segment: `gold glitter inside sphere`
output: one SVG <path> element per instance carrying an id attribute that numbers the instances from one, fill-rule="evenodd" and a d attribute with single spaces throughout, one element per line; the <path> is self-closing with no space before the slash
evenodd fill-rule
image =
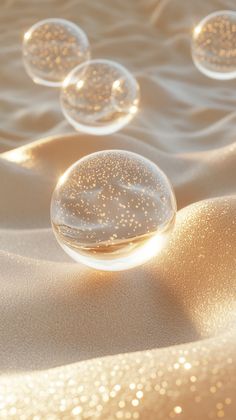
<path id="1" fill-rule="evenodd" d="M 63 112 L 69 123 L 73 125 L 76 130 L 96 135 L 103 135 L 115 132 L 128 124 L 137 112 L 139 103 L 139 87 L 137 81 L 129 71 L 118 63 L 109 60 L 101 59 L 95 59 L 82 64 L 75 68 L 66 78 L 63 84 L 61 94 L 61 104 Z"/>
<path id="2" fill-rule="evenodd" d="M 40 21 L 34 25 L 25 33 L 23 43 L 23 59 L 26 70 L 35 83 L 54 87 L 61 86 L 65 78 L 74 67 L 90 58 L 90 46 L 86 34 L 75 24 L 64 19 L 53 18 Z"/>
<path id="3" fill-rule="evenodd" d="M 232 11 L 218 11 L 207 16 L 194 28 L 192 39 L 192 54 L 193 60 L 197 68 L 204 74 L 212 78 L 224 80 L 236 78 L 236 12 Z"/>
<path id="4" fill-rule="evenodd" d="M 158 253 L 163 246 L 174 223 L 176 212 L 176 205 L 174 193 L 166 175 L 151 161 L 135 153 L 119 150 L 111 150 L 94 153 L 83 158 L 70 167 L 60 179 L 53 194 L 51 205 L 51 219 L 54 232 L 59 243 L 66 252 L 75 260 L 97 269 L 112 271 L 124 270 L 144 263 Z"/>

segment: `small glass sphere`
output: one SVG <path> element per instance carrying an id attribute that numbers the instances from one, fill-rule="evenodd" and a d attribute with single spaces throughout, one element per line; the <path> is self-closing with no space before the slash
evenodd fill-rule
<path id="1" fill-rule="evenodd" d="M 61 94 L 61 104 L 63 112 L 68 121 L 76 130 L 91 134 L 98 135 L 110 134 L 117 131 L 129 123 L 138 110 L 139 98 L 139 87 L 137 81 L 129 71 L 119 64 L 110 60 L 96 59 L 82 64 L 77 67 L 68 75 L 63 84 Z"/>
<path id="2" fill-rule="evenodd" d="M 196 66 L 201 72 L 209 77 L 216 79 L 225 80 L 236 78 L 236 12 L 230 11 L 218 11 L 207 16 L 196 26 L 193 32 L 192 43 L 192 54 L 193 60 Z"/>
<path id="3" fill-rule="evenodd" d="M 26 71 L 35 83 L 48 86 L 55 87 L 61 86 L 65 78 L 73 68 L 90 58 L 90 46 L 86 34 L 75 24 L 64 19 L 50 18 L 39 22 L 35 24 L 25 33 L 23 43 L 23 59 Z"/>
<path id="4" fill-rule="evenodd" d="M 174 193 L 167 177 L 154 163 L 139 155 L 131 152 L 119 150 L 108 150 L 91 154 L 79 160 L 68 169 L 60 179 L 53 194 L 51 204 L 51 220 L 54 233 L 59 243 L 66 252 L 76 261 L 97 269 L 111 271 L 117 271 L 131 268 L 142 264 L 155 256 L 164 245 L 174 224 L 176 212 L 176 203 Z"/>

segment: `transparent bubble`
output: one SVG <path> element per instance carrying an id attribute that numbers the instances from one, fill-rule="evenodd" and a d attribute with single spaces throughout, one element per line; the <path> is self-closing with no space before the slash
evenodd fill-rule
<path id="1" fill-rule="evenodd" d="M 137 81 L 130 72 L 118 63 L 108 60 L 96 59 L 80 65 L 71 72 L 64 81 L 61 94 L 61 104 L 63 112 L 69 123 L 73 125 L 75 129 L 91 134 L 98 135 L 110 134 L 120 129 L 129 123 L 138 110 L 139 98 L 139 87 Z"/>
<path id="2" fill-rule="evenodd" d="M 139 155 L 127 151 L 117 150 L 108 150 L 99 152 L 86 156 L 70 167 L 60 179 L 53 194 L 51 205 L 51 219 L 54 232 L 59 243 L 66 252 L 75 260 L 96 269 L 114 271 L 122 270 L 137 266 L 151 259 L 163 247 L 174 224 L 176 209 L 175 197 L 171 186 L 166 176 L 154 163 Z"/>
<path id="3" fill-rule="evenodd" d="M 69 21 L 62 19 L 53 18 L 41 21 L 32 26 L 24 35 L 23 46 L 23 58 L 25 67 L 27 72 L 34 82 L 40 84 L 53 87 L 61 86 L 65 78 L 73 68 L 90 58 L 90 46 L 86 34 L 75 24 Z"/>
<path id="4" fill-rule="evenodd" d="M 197 68 L 204 74 L 212 78 L 224 80 L 231 79 L 236 77 L 236 12 L 230 11 L 218 11 L 207 16 L 196 26 L 193 32 L 192 43 L 192 54 L 193 60 Z"/>

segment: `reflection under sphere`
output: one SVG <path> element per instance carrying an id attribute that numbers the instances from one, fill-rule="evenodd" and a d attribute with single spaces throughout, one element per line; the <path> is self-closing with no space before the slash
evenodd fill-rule
<path id="1" fill-rule="evenodd" d="M 77 130 L 91 134 L 98 135 L 110 134 L 120 129 L 130 122 L 134 115 L 137 111 L 139 102 L 139 87 L 137 81 L 129 71 L 118 63 L 108 60 L 98 59 L 89 61 L 80 65 L 76 68 L 68 75 L 63 84 L 61 94 L 61 104 L 64 115 L 72 126 Z"/>
<path id="2" fill-rule="evenodd" d="M 195 28 L 193 32 L 192 45 L 192 54 L 193 60 L 197 68 L 204 74 L 212 78 L 224 80 L 236 78 L 236 12 L 230 11 L 220 11 L 211 14 L 204 18 Z"/>
<path id="3" fill-rule="evenodd" d="M 74 67 L 90 58 L 90 46 L 86 34 L 75 24 L 69 21 L 62 19 L 53 18 L 41 21 L 32 26 L 24 35 L 23 46 L 23 59 L 26 70 L 35 83 L 53 87 L 61 86 L 66 76 Z"/>
<path id="4" fill-rule="evenodd" d="M 53 230 L 60 245 L 73 259 L 86 265 L 100 270 L 117 271 L 140 265 L 155 256 L 163 246 L 174 223 L 176 212 L 176 205 L 174 193 L 166 175 L 152 162 L 137 154 L 120 150 L 109 150 L 95 153 L 84 157 L 69 168 L 60 179 L 52 196 L 51 209 L 51 218 Z"/>

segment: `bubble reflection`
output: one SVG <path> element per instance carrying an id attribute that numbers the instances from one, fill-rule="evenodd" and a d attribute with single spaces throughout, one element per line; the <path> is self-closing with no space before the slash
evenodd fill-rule
<path id="1" fill-rule="evenodd" d="M 122 270 L 139 265 L 153 257 L 163 246 L 166 240 L 168 231 L 172 228 L 176 212 L 176 206 L 174 194 L 167 178 L 164 174 L 155 164 L 141 156 L 130 152 L 114 150 L 94 153 L 82 159 L 69 168 L 59 181 L 52 198 L 51 215 L 53 229 L 60 244 L 67 253 L 74 259 L 94 268 L 105 270 Z"/>
<path id="2" fill-rule="evenodd" d="M 137 82 L 129 71 L 119 64 L 109 60 L 103 60 L 92 60 L 77 67 L 68 75 L 63 84 L 61 95 L 61 104 L 63 112 L 68 121 L 76 130 L 96 135 L 110 134 L 117 131 L 122 128 L 130 122 L 138 110 L 139 100 L 139 87 Z"/>
<path id="3" fill-rule="evenodd" d="M 90 58 L 90 46 L 86 35 L 83 30 L 73 23 L 64 19 L 51 18 L 39 22 L 34 25 L 25 33 L 23 43 L 23 59 L 26 70 L 35 83 L 53 87 L 60 86 L 69 72 L 76 66 Z"/>
<path id="4" fill-rule="evenodd" d="M 192 54 L 193 60 L 196 66 L 202 73 L 211 78 L 224 80 L 236 78 L 236 12 L 232 11 L 218 11 L 207 16 L 196 26 L 193 32 L 192 43 Z"/>

